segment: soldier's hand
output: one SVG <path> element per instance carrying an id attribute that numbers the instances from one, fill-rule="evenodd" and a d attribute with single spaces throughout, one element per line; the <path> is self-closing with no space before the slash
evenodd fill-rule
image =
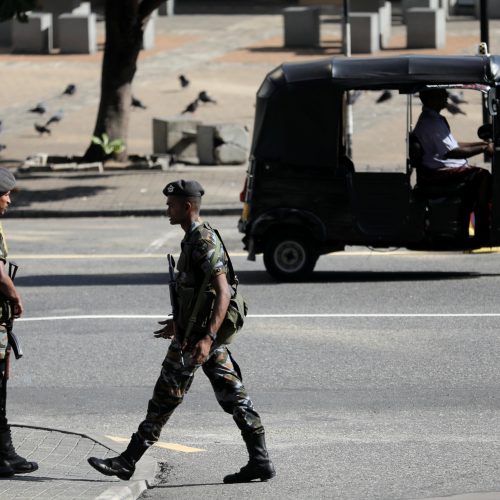
<path id="1" fill-rule="evenodd" d="M 193 349 L 192 353 L 192 357 L 193 361 L 197 364 L 201 364 L 208 358 L 212 344 L 212 340 L 208 337 L 204 337 L 196 343 Z"/>
<path id="2" fill-rule="evenodd" d="M 175 333 L 173 319 L 169 318 L 167 319 L 158 323 L 161 325 L 165 325 L 160 329 L 154 332 L 154 337 L 157 338 L 164 338 L 169 339 L 173 337 Z"/>
<path id="3" fill-rule="evenodd" d="M 18 318 L 23 314 L 24 310 L 24 308 L 21 301 L 19 300 L 15 301 L 11 301 L 13 313 L 14 318 Z"/>

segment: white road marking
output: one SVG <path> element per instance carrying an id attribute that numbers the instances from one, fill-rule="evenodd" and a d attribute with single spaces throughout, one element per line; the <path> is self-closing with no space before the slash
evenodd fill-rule
<path id="1" fill-rule="evenodd" d="M 325 314 L 305 313 L 303 314 L 250 314 L 246 318 L 258 318 L 270 319 L 275 318 L 279 319 L 294 318 L 395 318 L 465 318 L 500 317 L 500 313 L 329 313 Z M 19 318 L 15 321 L 20 322 L 55 321 L 78 320 L 106 320 L 110 319 L 123 320 L 148 319 L 165 319 L 168 315 L 142 315 L 105 314 L 101 315 L 75 315 Z"/>

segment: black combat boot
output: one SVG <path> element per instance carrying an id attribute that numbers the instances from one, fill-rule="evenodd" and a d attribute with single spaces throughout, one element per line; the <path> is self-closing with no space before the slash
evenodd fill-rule
<path id="1" fill-rule="evenodd" d="M 273 464 L 269 457 L 266 446 L 264 433 L 260 434 L 251 434 L 243 437 L 249 454 L 249 460 L 248 464 L 241 468 L 239 472 L 225 476 L 224 483 L 236 483 L 249 482 L 256 479 L 260 479 L 262 481 L 266 481 L 274 477 L 276 474 Z"/>
<path id="2" fill-rule="evenodd" d="M 20 456 L 16 452 L 12 442 L 11 432 L 9 428 L 0 432 L 0 477 L 8 477 L 16 473 L 20 474 L 25 473 L 30 473 L 36 471 L 39 465 L 35 462 L 31 462 Z"/>
<path id="3" fill-rule="evenodd" d="M 135 464 L 143 455 L 150 446 L 145 445 L 136 434 L 133 434 L 130 442 L 126 450 L 121 454 L 119 456 L 106 459 L 101 459 L 94 457 L 90 457 L 87 462 L 94 468 L 101 473 L 108 476 L 112 476 L 114 475 L 123 480 L 129 480 L 135 472 Z"/>

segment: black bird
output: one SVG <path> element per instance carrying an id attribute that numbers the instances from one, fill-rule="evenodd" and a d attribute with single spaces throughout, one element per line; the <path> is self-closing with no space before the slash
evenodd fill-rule
<path id="1" fill-rule="evenodd" d="M 195 99 L 193 102 L 189 103 L 185 109 L 183 110 L 181 114 L 190 113 L 194 113 L 198 107 L 198 99 Z"/>
<path id="2" fill-rule="evenodd" d="M 8 147 L 4 144 L 0 144 L 0 152 L 5 149 Z"/>
<path id="3" fill-rule="evenodd" d="M 36 123 L 34 125 L 35 130 L 41 135 L 43 136 L 44 133 L 46 133 L 50 136 L 51 132 L 49 128 L 45 125 L 41 125 Z"/>
<path id="4" fill-rule="evenodd" d="M 189 86 L 190 82 L 185 76 L 181 74 L 181 75 L 178 76 L 182 88 L 185 88 Z"/>
<path id="5" fill-rule="evenodd" d="M 46 122 L 45 127 L 48 127 L 50 124 L 59 122 L 62 120 L 64 113 L 62 109 L 61 109 L 56 113 Z"/>
<path id="6" fill-rule="evenodd" d="M 354 105 L 361 96 L 363 93 L 364 92 L 360 90 L 356 90 L 349 93 L 348 104 L 353 105 Z"/>
<path id="7" fill-rule="evenodd" d="M 34 113 L 40 114 L 44 114 L 46 111 L 45 105 L 43 103 L 39 103 L 33 108 L 29 109 L 29 112 Z"/>
<path id="8" fill-rule="evenodd" d="M 452 103 L 457 105 L 462 104 L 466 104 L 469 102 L 463 98 L 463 91 L 459 92 L 455 92 L 448 90 L 447 92 L 448 98 Z"/>
<path id="9" fill-rule="evenodd" d="M 3 122 L 4 121 L 0 120 L 0 133 L 2 132 L 3 128 Z"/>
<path id="10" fill-rule="evenodd" d="M 452 115 L 461 114 L 466 115 L 466 113 L 457 105 L 450 102 L 449 101 L 446 105 L 446 110 L 452 114 Z"/>
<path id="11" fill-rule="evenodd" d="M 66 88 L 63 93 L 63 95 L 74 95 L 76 91 L 76 85 L 74 84 L 68 84 Z"/>
<path id="12" fill-rule="evenodd" d="M 132 95 L 131 102 L 131 106 L 134 108 L 147 109 L 147 107 L 138 99 L 133 96 Z"/>
<path id="13" fill-rule="evenodd" d="M 376 101 L 377 104 L 384 102 L 392 98 L 392 92 L 389 90 L 384 90 L 381 95 L 380 95 Z"/>
<path id="14" fill-rule="evenodd" d="M 206 91 L 202 90 L 204 91 L 199 92 L 198 97 L 199 100 L 204 103 L 212 103 L 216 104 L 218 102 L 212 98 L 208 95 Z"/>

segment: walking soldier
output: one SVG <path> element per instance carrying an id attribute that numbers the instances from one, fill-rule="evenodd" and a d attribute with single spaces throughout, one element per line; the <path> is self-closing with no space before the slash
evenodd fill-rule
<path id="1" fill-rule="evenodd" d="M 0 337 L 0 477 L 9 477 L 17 473 L 27 473 L 37 471 L 38 463 L 28 461 L 17 454 L 13 445 L 10 427 L 6 414 L 7 390 L 7 382 L 9 374 L 9 359 L 13 337 L 9 338 L 9 332 L 14 318 L 20 317 L 24 311 L 20 296 L 6 268 L 7 246 L 2 227 L 0 226 Z M 8 170 L 0 167 L 0 216 L 4 215 L 11 202 L 10 193 L 16 182 L 14 175 Z"/>
<path id="2" fill-rule="evenodd" d="M 196 370 L 200 367 L 211 382 L 216 398 L 224 411 L 231 414 L 243 437 L 249 454 L 249 462 L 238 472 L 223 477 L 225 483 L 247 482 L 257 479 L 265 481 L 275 476 L 275 471 L 266 448 L 263 425 L 242 382 L 241 372 L 226 345 L 243 323 L 246 305 L 237 290 L 237 282 L 230 259 L 217 231 L 201 220 L 199 215 L 203 188 L 198 182 L 181 180 L 167 184 L 163 192 L 167 198 L 167 214 L 172 225 L 180 225 L 185 233 L 181 246 L 173 308 L 175 317 L 159 323 L 163 326 L 154 336 L 172 339 L 144 419 L 132 436 L 127 448 L 121 455 L 109 459 L 89 458 L 90 465 L 105 475 L 113 475 L 127 481 L 134 473 L 136 463 L 151 445 L 158 441 L 162 429 L 174 411 L 181 403 L 192 382 Z"/>

